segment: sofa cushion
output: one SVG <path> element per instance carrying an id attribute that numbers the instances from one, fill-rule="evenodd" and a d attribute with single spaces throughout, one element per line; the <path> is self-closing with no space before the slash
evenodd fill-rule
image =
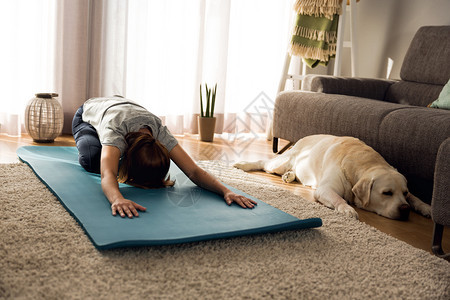
<path id="1" fill-rule="evenodd" d="M 450 112 L 445 110 L 440 110 L 418 107 L 409 107 L 389 112 L 384 118 L 379 128 L 379 142 L 385 158 L 389 163 L 398 168 L 400 172 L 406 175 L 411 175 L 416 177 L 432 179 L 433 177 L 437 153 L 441 143 L 450 136 Z"/>
<path id="2" fill-rule="evenodd" d="M 426 107 L 433 101 L 437 99 L 444 85 L 439 85 L 427 84 L 404 81 L 400 81 L 391 85 L 388 90 L 386 96 L 385 100 L 390 102 L 404 104 L 409 104 L 409 105 Z"/>
<path id="3" fill-rule="evenodd" d="M 274 110 L 274 115 L 273 136 L 295 142 L 306 136 L 316 134 L 330 134 L 340 136 L 352 136 L 358 138 L 378 150 L 378 129 L 386 115 L 393 111 L 410 107 L 406 105 L 402 105 L 381 101 L 349 96 L 308 92 L 294 91 L 281 93 L 277 98 Z"/>
<path id="4" fill-rule="evenodd" d="M 307 91 L 320 92 L 324 93 L 346 95 L 381 100 L 385 98 L 388 87 L 397 81 L 391 80 L 367 78 L 347 77 L 342 77 L 323 75 L 317 75 L 307 74 L 302 82 L 302 90 Z"/>
<path id="5" fill-rule="evenodd" d="M 444 87 L 439 95 L 438 99 L 437 99 L 430 104 L 430 107 L 433 108 L 437 108 L 450 110 L 450 79 L 447 84 Z"/>
<path id="6" fill-rule="evenodd" d="M 450 77 L 450 26 L 430 26 L 426 27 L 421 27 L 414 36 L 403 62 L 400 74 L 402 80 L 441 85 L 444 86 Z"/>

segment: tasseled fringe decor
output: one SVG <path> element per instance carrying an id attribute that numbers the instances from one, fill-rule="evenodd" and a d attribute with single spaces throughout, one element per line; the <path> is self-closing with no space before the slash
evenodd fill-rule
<path id="1" fill-rule="evenodd" d="M 331 31 L 322 31 L 310 28 L 301 27 L 299 26 L 295 26 L 293 31 L 293 35 L 300 36 L 309 39 L 313 40 L 324 41 L 327 43 L 336 43 L 337 39 L 337 32 Z"/>
<path id="2" fill-rule="evenodd" d="M 318 61 L 317 63 L 329 61 L 330 57 L 334 56 L 336 52 L 336 44 L 332 44 L 328 45 L 328 49 L 322 49 L 303 45 L 295 44 L 291 46 L 291 51 L 298 53 L 298 56 Z"/>
<path id="3" fill-rule="evenodd" d="M 294 7 L 298 15 L 293 31 L 293 35 L 291 40 L 290 55 L 302 57 L 305 63 L 312 68 L 320 64 L 327 65 L 330 59 L 335 56 L 336 52 L 337 35 L 337 31 L 339 16 L 341 12 L 341 4 L 342 0 L 297 0 Z"/>
<path id="4" fill-rule="evenodd" d="M 314 16 L 316 17 L 323 16 L 329 19 L 333 19 L 333 15 L 341 14 L 341 4 L 342 0 L 296 0 L 294 5 L 294 9 L 298 14 L 305 15 Z"/>

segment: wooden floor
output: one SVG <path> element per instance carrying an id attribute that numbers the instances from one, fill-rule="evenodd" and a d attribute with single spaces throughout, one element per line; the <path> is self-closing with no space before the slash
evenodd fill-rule
<path id="1" fill-rule="evenodd" d="M 213 143 L 201 142 L 196 135 L 186 135 L 184 136 L 176 136 L 180 144 L 195 160 L 220 160 L 232 163 L 241 160 L 251 160 L 266 159 L 273 156 L 271 143 L 263 138 L 257 138 L 253 136 L 243 137 L 236 139 L 225 136 L 216 136 Z M 359 214 L 360 220 L 382 231 L 415 247 L 431 252 L 431 245 L 433 226 L 432 221 L 415 213 L 411 213 L 408 221 L 401 221 L 391 220 L 356 208 Z M 20 137 L 11 137 L 4 135 L 0 135 L 0 163 L 10 163 L 19 162 L 15 153 L 18 147 L 26 145 L 71 146 L 75 145 L 72 137 L 68 135 L 57 138 L 54 143 L 44 144 L 36 144 L 27 134 Z M 299 184 L 286 184 L 282 183 L 280 177 L 262 172 L 253 172 L 254 175 L 262 178 L 273 184 L 279 186 L 305 198 L 307 201 L 314 201 L 311 189 L 304 187 Z M 447 227 L 444 231 L 443 247 L 445 251 L 450 251 L 450 231 Z M 282 141 L 279 145 L 280 148 L 286 144 Z"/>

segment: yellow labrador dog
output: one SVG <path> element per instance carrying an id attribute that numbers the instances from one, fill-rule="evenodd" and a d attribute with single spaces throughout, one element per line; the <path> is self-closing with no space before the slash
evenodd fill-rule
<path id="1" fill-rule="evenodd" d="M 245 171 L 260 170 L 281 175 L 283 181 L 288 183 L 296 180 L 304 185 L 315 188 L 314 199 L 328 207 L 352 217 L 358 218 L 358 214 L 348 203 L 354 204 L 358 207 L 392 219 L 408 219 L 410 207 L 425 216 L 430 217 L 431 213 L 430 206 L 408 192 L 406 178 L 386 162 L 382 156 L 373 149 L 358 139 L 350 137 L 340 137 L 329 135 L 312 135 L 299 140 L 292 148 L 280 155 L 268 160 L 262 160 L 255 162 L 238 162 L 234 166 Z"/>

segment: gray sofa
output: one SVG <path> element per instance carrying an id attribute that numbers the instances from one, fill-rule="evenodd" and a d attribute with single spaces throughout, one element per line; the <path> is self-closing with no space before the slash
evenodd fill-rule
<path id="1" fill-rule="evenodd" d="M 428 108 L 427 105 L 434 101 L 450 78 L 450 26 L 431 26 L 420 28 L 411 43 L 403 62 L 400 75 L 401 79 L 396 81 L 390 80 L 325 76 L 308 76 L 303 80 L 303 91 L 290 91 L 279 94 L 275 102 L 273 122 L 273 143 L 274 153 L 278 150 L 278 138 L 294 142 L 306 136 L 316 134 L 328 134 L 357 137 L 375 149 L 392 165 L 407 177 L 410 191 L 432 206 L 432 217 L 435 224 L 435 230 L 433 250 L 437 255 L 444 255 L 441 246 L 442 233 L 444 226 L 450 226 L 450 110 Z"/>

